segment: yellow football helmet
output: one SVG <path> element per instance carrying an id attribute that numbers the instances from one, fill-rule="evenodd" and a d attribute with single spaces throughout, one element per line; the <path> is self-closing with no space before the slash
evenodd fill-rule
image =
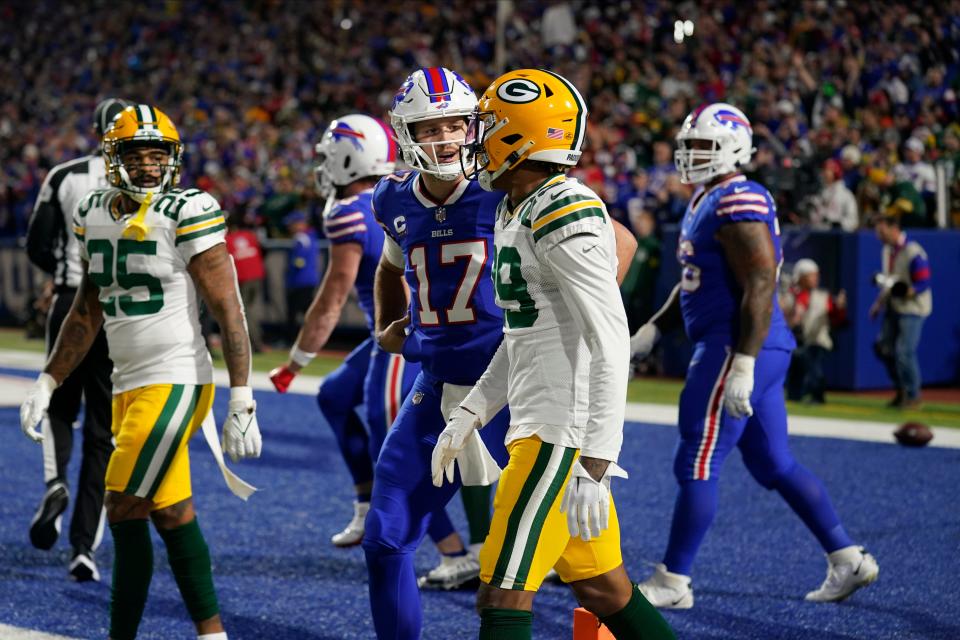
<path id="1" fill-rule="evenodd" d="M 102 149 L 106 165 L 108 182 L 140 203 L 150 194 L 155 194 L 167 191 L 177 185 L 179 181 L 182 158 L 182 145 L 179 134 L 169 117 L 157 108 L 144 104 L 136 104 L 127 107 L 113 120 L 102 141 Z M 159 185 L 152 187 L 142 187 L 134 184 L 122 160 L 124 154 L 133 149 L 142 147 L 161 148 L 169 154 L 169 161 L 161 167 L 161 177 Z"/>
<path id="2" fill-rule="evenodd" d="M 481 96 L 467 136 L 463 158 L 465 175 L 476 179 L 485 190 L 493 190 L 492 182 L 505 172 L 514 168 L 527 159 L 553 164 L 574 166 L 579 161 L 586 128 L 587 108 L 582 96 L 572 84 L 560 75 L 541 69 L 522 69 L 509 72 L 496 79 Z"/>

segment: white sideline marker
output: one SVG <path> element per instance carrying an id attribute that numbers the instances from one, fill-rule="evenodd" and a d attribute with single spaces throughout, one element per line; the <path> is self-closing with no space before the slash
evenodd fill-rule
<path id="1" fill-rule="evenodd" d="M 7 640 L 77 640 L 76 638 L 16 627 L 0 623 L 0 638 Z"/>

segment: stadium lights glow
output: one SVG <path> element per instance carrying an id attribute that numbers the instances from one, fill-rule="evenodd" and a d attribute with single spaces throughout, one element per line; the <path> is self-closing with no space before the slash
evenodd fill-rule
<path id="1" fill-rule="evenodd" d="M 685 37 L 691 37 L 694 32 L 694 25 L 693 21 L 688 19 L 689 20 L 676 20 L 674 26 L 674 41 L 679 44 L 682 43 Z"/>
<path id="2" fill-rule="evenodd" d="M 353 25 L 351 18 L 344 18 L 340 23 L 340 28 L 344 30 L 350 30 Z"/>

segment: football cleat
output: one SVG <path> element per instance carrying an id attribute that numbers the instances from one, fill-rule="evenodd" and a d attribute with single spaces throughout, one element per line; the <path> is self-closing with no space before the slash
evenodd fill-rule
<path id="1" fill-rule="evenodd" d="M 664 564 L 660 563 L 656 565 L 654 574 L 644 582 L 638 583 L 637 587 L 645 598 L 655 607 L 667 609 L 691 609 L 695 601 L 690 577 L 683 575 L 669 572 Z"/>
<path id="2" fill-rule="evenodd" d="M 74 555 L 69 565 L 68 570 L 71 579 L 77 582 L 95 581 L 99 582 L 100 575 L 95 562 L 93 552 L 88 549 L 79 547 L 74 549 Z"/>
<path id="3" fill-rule="evenodd" d="M 838 602 L 844 600 L 857 590 L 874 582 L 878 578 L 879 568 L 876 559 L 861 546 L 849 546 L 833 552 L 827 555 L 828 563 L 828 570 L 826 578 L 820 588 L 806 594 L 805 600 L 813 602 Z"/>
<path id="4" fill-rule="evenodd" d="M 59 535 L 61 527 L 62 513 L 66 510 L 69 499 L 69 492 L 67 486 L 61 482 L 54 482 L 46 491 L 31 523 L 29 534 L 32 545 L 40 550 L 50 550 L 54 545 Z"/>
<path id="5" fill-rule="evenodd" d="M 418 586 L 422 589 L 433 589 L 452 590 L 467 586 L 479 579 L 480 567 L 478 560 L 471 552 L 458 556 L 443 556 L 439 565 L 418 579 Z"/>
<path id="6" fill-rule="evenodd" d="M 365 529 L 365 519 L 370 507 L 370 502 L 354 502 L 354 516 L 348 524 L 345 529 L 331 537 L 331 541 L 335 546 L 342 547 L 348 547 L 357 545 L 362 541 Z"/>

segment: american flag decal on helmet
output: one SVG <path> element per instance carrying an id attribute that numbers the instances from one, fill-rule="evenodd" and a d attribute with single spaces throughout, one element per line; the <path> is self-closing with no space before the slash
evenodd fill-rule
<path id="1" fill-rule="evenodd" d="M 563 130 L 558 128 L 549 127 L 547 128 L 546 137 L 547 139 L 562 140 L 564 134 Z"/>

